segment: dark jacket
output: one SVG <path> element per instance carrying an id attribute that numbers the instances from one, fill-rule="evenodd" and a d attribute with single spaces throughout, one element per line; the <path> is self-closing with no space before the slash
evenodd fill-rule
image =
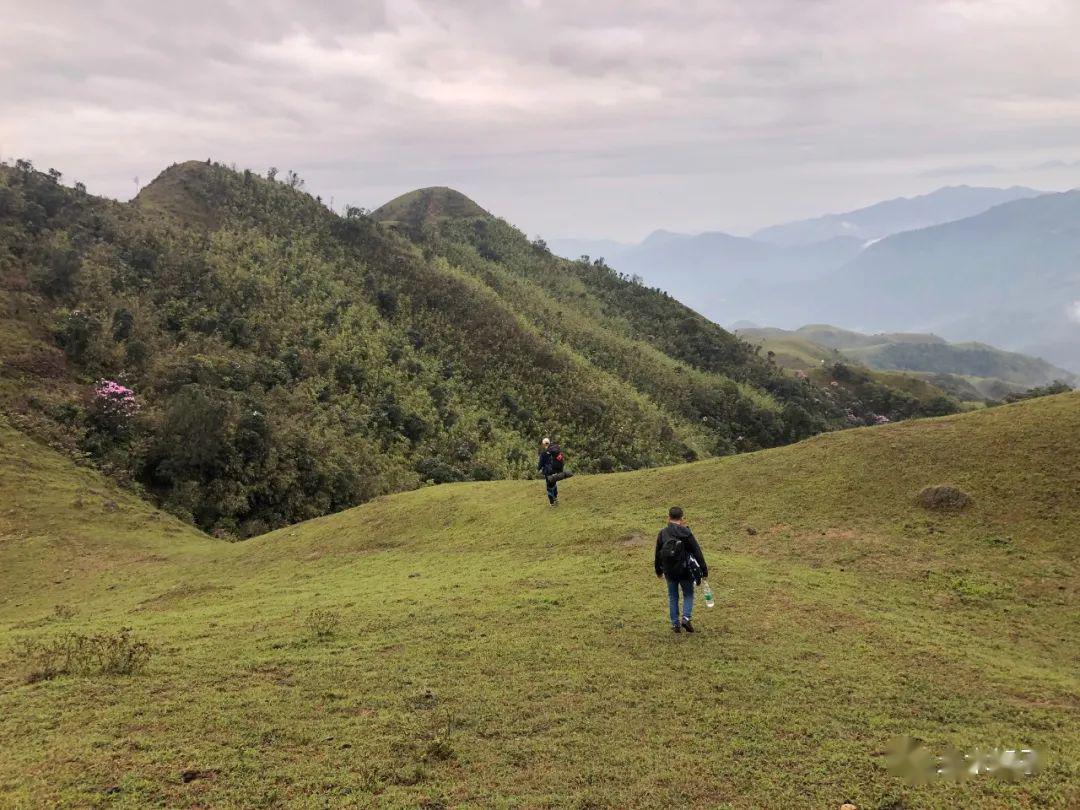
<path id="1" fill-rule="evenodd" d="M 552 463 L 552 456 L 546 448 L 540 451 L 537 469 L 546 476 L 550 475 L 552 471 L 551 467 Z"/>
<path id="2" fill-rule="evenodd" d="M 698 542 L 689 528 L 675 523 L 669 523 L 658 535 L 655 548 L 654 561 L 655 571 L 658 576 L 664 574 L 663 568 L 661 564 L 660 553 L 666 534 L 671 534 L 682 539 L 687 553 L 693 556 L 700 566 L 703 578 L 708 576 L 708 568 L 704 555 Z"/>

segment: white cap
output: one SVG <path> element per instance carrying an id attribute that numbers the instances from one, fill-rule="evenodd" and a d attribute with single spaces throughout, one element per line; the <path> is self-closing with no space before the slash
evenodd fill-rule
<path id="1" fill-rule="evenodd" d="M 550 440 L 547 436 L 542 439 L 542 444 L 546 445 L 550 444 Z"/>

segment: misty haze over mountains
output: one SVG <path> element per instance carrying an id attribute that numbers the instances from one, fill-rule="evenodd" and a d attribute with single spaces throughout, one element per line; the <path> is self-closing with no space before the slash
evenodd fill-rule
<path id="1" fill-rule="evenodd" d="M 857 210 L 763 228 L 748 238 L 713 232 L 694 235 L 657 231 L 637 245 L 585 240 L 550 240 L 553 251 L 575 258 L 583 253 L 604 258 L 622 272 L 638 276 L 723 324 L 742 320 L 791 329 L 810 322 L 825 322 L 863 331 L 930 331 L 954 340 L 979 340 L 1010 350 L 1036 355 L 1073 371 L 1080 371 L 1080 191 L 1047 194 L 1025 187 L 1000 188 L 947 187 L 919 197 L 890 200 Z"/>

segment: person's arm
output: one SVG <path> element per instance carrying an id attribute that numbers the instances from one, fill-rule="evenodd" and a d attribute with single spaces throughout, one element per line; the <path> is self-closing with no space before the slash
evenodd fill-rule
<path id="1" fill-rule="evenodd" d="M 544 452 L 540 452 L 538 460 L 537 470 L 543 472 L 544 470 Z"/>
<path id="2" fill-rule="evenodd" d="M 708 567 L 703 552 L 699 543 L 691 532 L 690 540 L 691 552 L 700 565 L 703 578 L 708 576 Z"/>
<path id="3" fill-rule="evenodd" d="M 657 577 L 663 576 L 663 573 L 660 558 L 660 551 L 661 549 L 663 532 L 661 531 L 658 535 L 655 548 L 654 559 L 654 566 Z"/>

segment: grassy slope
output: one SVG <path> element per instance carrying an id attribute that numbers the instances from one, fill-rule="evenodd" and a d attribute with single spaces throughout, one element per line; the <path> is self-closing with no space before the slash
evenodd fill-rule
<path id="1" fill-rule="evenodd" d="M 0 642 L 70 629 L 132 627 L 159 646 L 147 675 L 128 679 L 74 678 L 24 685 L 17 661 L 0 652 L 0 805 L 340 806 L 613 807 L 824 807 L 850 797 L 861 807 L 1068 807 L 1080 801 L 1080 728 L 1077 601 L 1080 528 L 1080 395 L 1071 394 L 960 416 L 824 435 L 795 446 L 675 467 L 569 480 L 558 511 L 547 508 L 538 481 L 459 484 L 401 494 L 237 545 L 219 544 L 111 492 L 116 511 L 97 504 L 106 485 L 9 431 L 0 431 L 0 491 L 15 504 L 0 511 Z M 1044 774 L 1015 786 L 983 778 L 960 786 L 906 787 L 883 770 L 881 748 L 897 732 L 920 736 L 934 747 L 1037 744 L 1050 758 Z M 667 631 L 662 586 L 651 575 L 652 538 L 669 503 L 683 503 L 710 559 L 719 606 L 700 610 L 696 637 Z M 925 513 L 913 504 L 922 485 L 947 481 L 972 493 L 974 506 L 956 517 Z M 336 637 L 312 640 L 303 619 L 314 606 L 332 608 L 344 618 Z M 58 601 L 78 607 L 72 619 L 49 618 Z M 183 784 L 184 770 L 199 770 L 201 777 Z"/>
<path id="2" fill-rule="evenodd" d="M 844 358 L 839 352 L 785 330 L 763 328 L 759 329 L 737 330 L 738 335 L 754 345 L 760 345 L 763 352 L 773 352 L 775 361 L 782 368 L 808 371 L 819 367 L 824 363 L 833 363 Z"/>
<path id="3" fill-rule="evenodd" d="M 62 604 L 74 607 L 100 599 L 131 605 L 143 594 L 154 594 L 161 583 L 183 577 L 192 566 L 212 565 L 231 547 L 158 510 L 93 471 L 80 468 L 8 426 L 0 416 L 0 614 L 17 614 Z"/>

